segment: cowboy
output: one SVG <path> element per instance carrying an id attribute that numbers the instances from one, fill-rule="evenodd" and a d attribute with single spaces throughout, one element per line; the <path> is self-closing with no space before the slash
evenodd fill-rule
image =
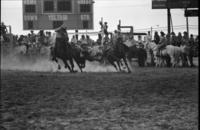
<path id="1" fill-rule="evenodd" d="M 62 50 L 66 50 L 68 41 L 69 40 L 67 30 L 66 31 L 67 28 L 62 26 L 60 27 L 55 30 L 56 34 L 56 40 L 54 48 L 51 50 L 52 55 L 52 59 L 54 59 L 56 54 L 58 53 L 59 50 L 60 52 L 59 44 L 62 44 L 63 45 L 62 48 L 63 46 Z"/>
<path id="2" fill-rule="evenodd" d="M 108 36 L 108 30 L 107 32 L 108 27 L 107 22 L 104 22 L 103 29 L 105 35 Z"/>
<path id="3" fill-rule="evenodd" d="M 30 35 L 30 42 L 34 45 L 36 41 L 36 36 L 33 30 L 29 31 L 31 32 Z"/>
<path id="4" fill-rule="evenodd" d="M 86 40 L 88 45 L 89 43 L 89 46 L 92 46 L 93 42 L 93 40 L 88 36 L 90 35 L 86 35 Z"/>
<path id="5" fill-rule="evenodd" d="M 115 30 L 113 36 L 112 41 L 113 39 L 114 44 L 117 40 L 118 36 L 118 32 L 119 31 Z"/>
<path id="6" fill-rule="evenodd" d="M 152 41 L 152 37 L 150 33 L 150 31 L 148 31 L 148 33 L 146 37 L 145 38 L 145 42 L 147 42 L 148 43 Z"/>
<path id="7" fill-rule="evenodd" d="M 189 40 L 189 46 L 194 47 L 195 41 L 194 36 L 193 38 L 193 34 L 191 34 Z"/>
<path id="8" fill-rule="evenodd" d="M 165 36 L 165 33 L 161 31 L 160 34 L 161 34 L 160 41 L 158 47 L 158 51 L 157 55 L 159 55 L 161 50 L 165 48 L 167 44 L 167 40 Z"/>
<path id="9" fill-rule="evenodd" d="M 177 38 L 177 46 L 181 47 L 179 46 L 181 45 L 183 41 L 182 42 L 183 38 L 181 32 L 179 32 Z"/>
<path id="10" fill-rule="evenodd" d="M 134 40 L 133 35 L 129 35 L 128 40 L 127 38 L 126 42 L 124 42 L 125 45 L 129 47 L 136 46 L 137 46 L 137 42 Z"/>
<path id="11" fill-rule="evenodd" d="M 189 41 L 188 33 L 186 32 L 185 31 L 182 39 L 182 44 L 184 45 L 188 45 Z"/>
<path id="12" fill-rule="evenodd" d="M 78 41 L 77 40 L 75 35 L 73 35 L 71 41 L 72 44 L 77 44 Z"/>
<path id="13" fill-rule="evenodd" d="M 154 42 L 158 45 L 160 41 L 160 38 L 157 31 L 156 31 L 154 35 Z"/>
<path id="14" fill-rule="evenodd" d="M 85 35 L 82 35 L 80 40 L 81 42 L 81 44 L 87 44 L 87 39 L 86 41 Z"/>
<path id="15" fill-rule="evenodd" d="M 96 42 L 98 45 L 101 45 L 102 37 L 100 33 L 98 34 L 98 38 Z"/>
<path id="16" fill-rule="evenodd" d="M 105 35 L 104 39 L 103 37 L 103 43 L 104 45 L 109 43 L 110 39 L 109 39 L 108 35 Z"/>
<path id="17" fill-rule="evenodd" d="M 43 45 L 45 44 L 45 37 L 44 30 L 40 30 L 38 34 L 38 46 L 39 48 Z"/>
<path id="18" fill-rule="evenodd" d="M 101 41 L 101 45 L 103 45 L 103 41 L 104 33 L 104 27 L 102 22 L 101 21 L 99 22 L 100 26 L 100 33 L 102 38 Z"/>
<path id="19" fill-rule="evenodd" d="M 82 35 L 80 40 L 81 44 L 82 45 L 80 45 L 83 50 L 86 51 L 87 51 L 88 46 L 87 48 L 88 44 L 87 41 L 85 37 L 85 35 Z"/>
<path id="20" fill-rule="evenodd" d="M 143 48 L 144 46 L 141 35 L 138 35 L 138 41 L 137 42 L 138 48 Z"/>
<path id="21" fill-rule="evenodd" d="M 170 40 L 170 44 L 174 46 L 177 46 L 177 40 L 176 36 L 174 32 L 172 32 L 171 35 Z"/>

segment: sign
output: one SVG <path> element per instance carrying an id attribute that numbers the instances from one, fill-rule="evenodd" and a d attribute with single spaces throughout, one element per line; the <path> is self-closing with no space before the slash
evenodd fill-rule
<path id="1" fill-rule="evenodd" d="M 22 1 L 23 15 L 23 29 L 26 30 L 53 30 L 62 23 L 63 24 L 70 30 L 79 29 L 93 29 L 93 20 L 94 16 L 93 9 L 93 4 L 94 4 L 93 0 L 20 0 Z M 82 12 L 80 8 L 83 7 L 85 8 L 83 9 L 87 9 L 88 5 L 90 8 L 90 10 L 86 12 Z M 62 6 L 59 2 L 69 2 L 70 4 Z M 67 8 L 72 11 L 64 11 Z M 46 11 L 46 8 L 49 9 L 49 11 Z M 59 4 L 60 6 L 58 7 Z"/>
<path id="2" fill-rule="evenodd" d="M 38 18 L 37 15 L 25 15 L 24 17 L 24 21 L 37 21 Z"/>
<path id="3" fill-rule="evenodd" d="M 186 8 L 198 8 L 198 0 L 152 0 L 152 9 L 165 9 L 169 8 L 171 9 Z"/>
<path id="4" fill-rule="evenodd" d="M 167 5 L 165 4 L 167 4 L 167 0 L 152 0 L 152 9 L 166 9 Z"/>
<path id="5" fill-rule="evenodd" d="M 185 17 L 191 17 L 198 16 L 198 10 L 185 10 Z"/>
<path id="6" fill-rule="evenodd" d="M 25 0 L 23 1 L 25 5 L 26 3 L 27 5 L 32 4 L 36 4 L 36 0 Z"/>
<path id="7" fill-rule="evenodd" d="M 90 20 L 90 16 L 88 15 L 81 15 L 81 20 Z"/>
<path id="8" fill-rule="evenodd" d="M 93 0 L 78 0 L 78 2 L 77 0 L 78 4 L 92 4 L 93 2 Z"/>
<path id="9" fill-rule="evenodd" d="M 57 14 L 59 15 L 53 14 L 52 15 L 48 15 L 50 21 L 64 21 L 68 20 L 68 15 L 61 15 Z"/>

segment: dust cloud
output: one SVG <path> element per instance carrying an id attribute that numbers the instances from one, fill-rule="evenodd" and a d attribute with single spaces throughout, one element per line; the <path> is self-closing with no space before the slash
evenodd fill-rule
<path id="1" fill-rule="evenodd" d="M 61 64 L 61 68 L 62 69 L 58 70 L 58 64 L 50 60 L 50 56 L 47 54 L 44 56 L 27 56 L 20 53 L 24 53 L 21 48 L 17 48 L 15 49 L 10 52 L 13 52 L 6 55 L 1 55 L 1 70 L 12 70 L 29 71 L 48 72 L 69 72 L 68 69 L 64 68 L 64 65 L 62 61 L 58 59 L 60 66 Z M 113 66 L 109 65 L 103 65 L 97 62 L 88 62 L 87 60 L 86 65 L 86 67 L 82 70 L 85 72 L 116 72 L 115 68 Z M 74 69 L 80 72 L 80 71 L 76 63 L 74 62 L 75 67 Z"/>

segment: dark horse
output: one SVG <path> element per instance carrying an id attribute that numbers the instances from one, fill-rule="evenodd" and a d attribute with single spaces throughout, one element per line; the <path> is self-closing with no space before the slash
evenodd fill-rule
<path id="1" fill-rule="evenodd" d="M 104 50 L 104 55 L 103 55 L 110 63 L 111 64 L 114 66 L 117 71 L 118 71 L 118 70 L 119 67 L 119 71 L 121 71 L 121 69 L 120 65 L 122 65 L 121 60 L 122 58 L 127 68 L 129 73 L 132 71 L 130 69 L 127 62 L 126 55 L 129 50 L 129 48 L 124 44 L 123 43 L 122 38 L 119 37 L 114 45 L 113 45 L 109 48 Z M 117 63 L 118 67 L 118 68 L 117 67 L 115 64 L 115 62 Z"/>
<path id="2" fill-rule="evenodd" d="M 82 68 L 86 67 L 85 66 L 85 62 L 84 58 L 82 58 L 80 54 L 81 52 L 81 50 L 80 50 L 74 46 L 70 45 L 68 41 L 69 40 L 65 29 L 63 28 L 61 28 L 61 29 L 57 31 L 57 35 L 55 45 L 54 47 L 51 47 L 51 54 L 52 58 L 51 60 L 55 61 L 57 64 L 58 62 L 57 58 L 61 59 L 63 62 L 65 66 L 65 68 L 68 68 L 70 72 L 76 72 L 74 71 L 74 67 L 73 58 L 77 64 L 82 72 Z M 61 67 L 58 63 L 58 69 L 62 68 Z M 67 61 L 69 61 L 70 65 L 69 65 Z"/>
<path id="3" fill-rule="evenodd" d="M 81 72 L 83 72 L 82 69 L 85 68 L 85 64 L 86 62 L 85 58 L 82 54 L 81 49 L 76 47 L 76 46 L 69 44 L 67 44 L 67 48 L 65 48 L 66 50 L 64 54 L 63 52 L 63 54 L 60 58 L 59 56 L 55 54 L 55 48 L 52 47 L 51 50 L 51 54 L 53 62 L 54 60 L 58 65 L 58 69 L 61 69 L 60 63 L 59 65 L 58 62 L 57 58 L 59 58 L 64 62 L 65 66 L 65 68 L 68 68 L 70 72 L 75 72 L 74 69 L 74 65 L 73 60 L 75 61 L 79 68 Z M 67 60 L 69 60 L 70 64 L 70 66 L 68 65 Z"/>

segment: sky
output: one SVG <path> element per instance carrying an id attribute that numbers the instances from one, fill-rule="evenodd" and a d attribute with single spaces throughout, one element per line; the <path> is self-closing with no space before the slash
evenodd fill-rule
<path id="1" fill-rule="evenodd" d="M 121 24 L 127 26 L 133 26 L 134 28 L 134 32 L 145 32 L 150 31 L 151 26 L 154 30 L 167 32 L 166 25 L 167 27 L 167 10 L 163 9 L 152 9 L 152 0 L 93 0 L 95 1 L 94 6 L 94 30 L 91 31 L 98 31 L 100 27 L 99 26 L 99 22 L 103 16 L 103 21 L 109 22 L 108 23 L 108 30 L 110 31 L 114 31 L 117 27 L 117 25 L 119 21 L 119 19 L 121 20 Z M 11 25 L 12 27 L 12 32 L 15 34 L 27 34 L 28 32 L 27 31 L 23 31 L 22 22 L 22 0 L 1 0 L 1 21 L 2 21 L 7 25 Z M 171 9 L 172 18 L 172 22 L 174 27 L 174 32 L 176 33 L 186 31 L 186 19 L 184 16 L 184 9 Z M 198 33 L 198 17 L 189 17 L 189 32 L 195 35 L 199 34 Z M 160 28 L 163 27 L 165 28 Z"/>

